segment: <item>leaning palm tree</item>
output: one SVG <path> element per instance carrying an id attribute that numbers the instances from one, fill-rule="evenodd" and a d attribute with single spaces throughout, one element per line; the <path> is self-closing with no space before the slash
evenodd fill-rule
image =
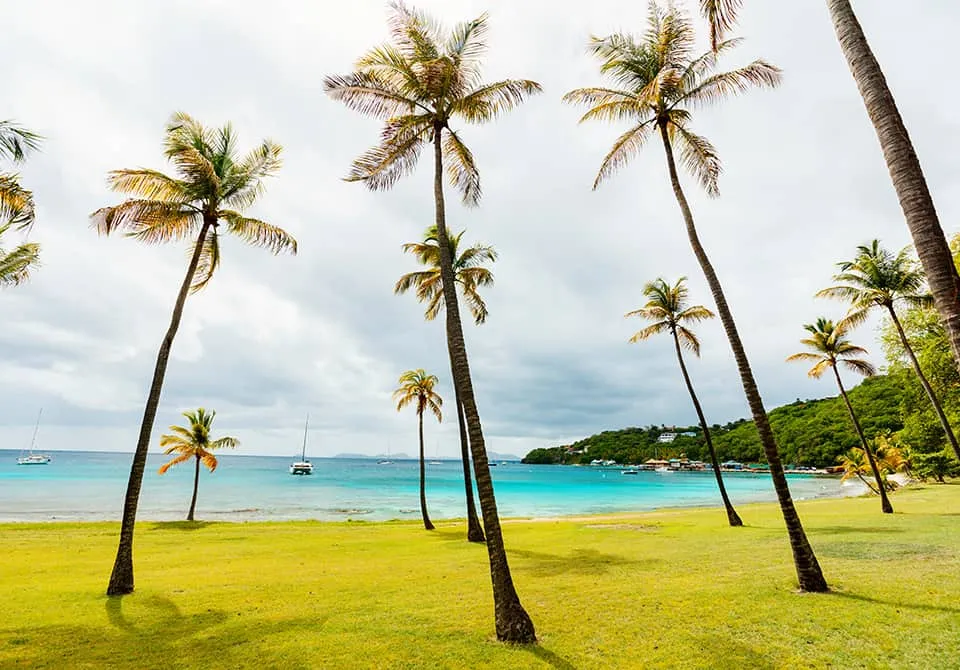
<path id="1" fill-rule="evenodd" d="M 951 447 L 960 459 L 960 446 L 938 399 L 921 368 L 897 314 L 896 303 L 904 303 L 911 306 L 932 307 L 932 299 L 924 290 L 924 275 L 915 265 L 908 246 L 895 254 L 881 247 L 878 240 L 874 240 L 868 245 L 858 246 L 854 260 L 839 263 L 840 272 L 833 279 L 841 284 L 818 291 L 817 296 L 846 300 L 851 303 L 850 312 L 846 318 L 855 324 L 862 322 L 874 308 L 878 307 L 886 311 L 897 331 L 905 351 L 937 415 Z"/>
<path id="2" fill-rule="evenodd" d="M 399 386 L 393 393 L 393 397 L 397 404 L 397 412 L 411 404 L 415 405 L 418 418 L 419 450 L 419 485 L 420 503 L 422 519 L 426 530 L 433 530 L 434 526 L 430 520 L 427 509 L 425 490 L 425 464 L 423 418 L 424 412 L 429 409 L 437 418 L 438 422 L 443 421 L 441 412 L 442 398 L 433 390 L 439 379 L 434 375 L 429 375 L 422 369 L 405 371 L 399 378 Z"/>
<path id="3" fill-rule="evenodd" d="M 0 240 L 6 232 L 28 230 L 35 221 L 35 206 L 32 192 L 22 187 L 19 180 L 19 175 L 12 173 L 0 173 Z M 8 251 L 0 247 L 0 287 L 14 286 L 24 282 L 29 278 L 31 270 L 39 266 L 40 244 L 27 242 L 19 245 Z M 17 163 L 22 162 L 30 151 L 38 149 L 41 139 L 38 135 L 8 120 L 0 122 L 0 159 L 5 159 Z"/>
<path id="4" fill-rule="evenodd" d="M 216 414 L 215 410 L 208 413 L 203 407 L 194 412 L 183 412 L 189 423 L 187 427 L 170 425 L 171 434 L 161 435 L 160 446 L 165 448 L 165 455 L 177 454 L 177 456 L 162 466 L 158 471 L 162 476 L 173 466 L 194 459 L 195 467 L 192 497 L 186 521 L 194 521 L 201 463 L 213 472 L 219 463 L 213 451 L 224 448 L 236 448 L 240 441 L 233 437 L 225 437 L 213 440 L 210 434 L 212 422 Z"/>
<path id="5" fill-rule="evenodd" d="M 484 323 L 488 314 L 486 304 L 479 292 L 479 287 L 492 285 L 494 280 L 492 272 L 482 264 L 497 260 L 497 253 L 492 246 L 475 244 L 460 252 L 459 248 L 464 231 L 454 235 L 448 231 L 449 240 L 453 261 L 455 279 L 477 325 Z M 440 262 L 440 256 L 436 227 L 432 226 L 426 232 L 424 242 L 403 244 L 403 251 L 414 254 L 421 265 L 427 269 L 403 275 L 395 286 L 394 293 L 401 294 L 413 288 L 418 300 L 427 304 L 425 315 L 426 320 L 434 320 L 443 307 L 443 297 Z M 467 511 L 468 541 L 483 542 L 485 537 L 475 508 L 470 470 L 469 445 L 463 409 L 455 384 L 455 391 Z"/>
<path id="6" fill-rule="evenodd" d="M 665 10 L 650 2 L 649 28 L 639 43 L 631 35 L 619 34 L 591 40 L 591 50 L 601 61 L 601 72 L 611 79 L 614 87 L 581 88 L 565 95 L 565 102 L 584 104 L 590 107 L 581 120 L 631 121 L 634 125 L 619 137 L 602 162 L 593 189 L 629 161 L 655 132 L 661 137 L 672 187 L 683 217 L 689 241 L 710 288 L 721 321 L 733 351 L 745 393 L 771 472 L 774 486 L 789 536 L 800 588 L 805 591 L 826 591 L 827 585 L 793 502 L 772 430 L 748 360 L 721 285 L 697 233 L 691 211 L 679 179 L 674 153 L 711 196 L 718 196 L 719 158 L 713 145 L 705 138 L 694 133 L 690 127 L 691 107 L 711 103 L 758 86 L 776 86 L 780 80 L 780 70 L 760 60 L 734 71 L 716 72 L 717 54 L 731 50 L 740 40 L 728 40 L 717 44 L 717 51 L 695 56 L 695 32 L 686 14 L 671 5 Z"/>
<path id="7" fill-rule="evenodd" d="M 907 129 L 883 73 L 849 0 L 827 0 L 826 4 L 841 48 L 878 138 L 893 185 L 932 293 L 935 305 L 948 334 L 955 363 L 960 367 L 960 301 L 956 298 L 960 290 L 960 275 L 952 261 L 950 250 L 921 166 Z M 700 0 L 702 13 L 709 21 L 714 45 L 734 24 L 743 0 Z"/>
<path id="8" fill-rule="evenodd" d="M 108 595 L 119 595 L 132 592 L 134 585 L 132 550 L 135 519 L 146 458 L 172 343 L 178 329 L 188 294 L 200 290 L 209 283 L 220 263 L 220 235 L 227 233 L 255 246 L 263 247 L 276 254 L 285 251 L 296 253 L 296 240 L 282 229 L 261 220 L 244 216 L 241 211 L 252 205 L 264 190 L 264 180 L 275 174 L 281 165 L 279 144 L 266 140 L 243 157 L 237 154 L 235 133 L 229 124 L 217 130 L 206 128 L 185 113 L 175 113 L 167 126 L 163 151 L 178 173 L 177 178 L 146 168 L 116 170 L 109 174 L 108 183 L 113 190 L 134 196 L 118 205 L 99 209 L 90 216 L 99 234 L 123 233 L 139 241 L 151 244 L 191 240 L 192 250 L 187 270 L 176 299 L 170 324 L 160 345 L 126 491 L 118 551 L 107 591 Z"/>
<path id="9" fill-rule="evenodd" d="M 401 177 L 412 172 L 424 146 L 432 144 L 434 167 L 434 201 L 448 344 L 455 386 L 464 409 L 487 544 L 493 590 L 497 639 L 527 644 L 536 640 L 534 626 L 517 595 L 507 561 L 464 340 L 455 286 L 456 282 L 445 214 L 444 171 L 468 207 L 478 205 L 481 195 L 479 174 L 471 151 L 450 124 L 455 118 L 471 124 L 491 121 L 520 104 L 526 96 L 541 91 L 536 81 L 510 80 L 482 84 L 481 65 L 488 23 L 486 14 L 446 31 L 424 14 L 395 1 L 391 6 L 390 42 L 373 49 L 357 60 L 355 73 L 327 77 L 323 83 L 328 94 L 354 110 L 385 121 L 380 143 L 356 159 L 347 180 L 363 182 L 371 190 L 389 189 Z"/>
<path id="10" fill-rule="evenodd" d="M 639 342 L 655 335 L 667 332 L 671 335 L 682 375 L 699 420 L 710 455 L 719 490 L 727 515 L 730 526 L 737 527 L 744 525 L 728 496 L 722 477 L 720 465 L 711 437 L 709 427 L 691 381 L 683 358 L 682 349 L 686 348 L 699 358 L 700 344 L 698 337 L 687 325 L 715 317 L 712 311 L 701 305 L 689 305 L 686 277 L 680 277 L 674 285 L 669 285 L 662 277 L 644 285 L 643 294 L 650 299 L 643 308 L 626 313 L 626 317 L 637 316 L 655 322 L 631 336 L 630 342 Z"/>
<path id="11" fill-rule="evenodd" d="M 858 357 L 867 353 L 865 349 L 851 343 L 846 338 L 850 325 L 850 321 L 842 321 L 836 324 L 829 320 L 820 317 L 815 324 L 808 324 L 803 327 L 810 333 L 810 337 L 800 340 L 810 351 L 797 353 L 787 357 L 787 361 L 802 361 L 815 363 L 808 372 L 808 376 L 819 379 L 827 370 L 832 370 L 840 392 L 869 463 L 876 482 L 884 513 L 892 513 L 893 509 L 889 501 L 877 463 L 844 387 L 839 372 L 839 364 L 843 364 L 846 368 L 864 376 L 873 376 L 876 372 L 874 366 L 867 361 Z"/>

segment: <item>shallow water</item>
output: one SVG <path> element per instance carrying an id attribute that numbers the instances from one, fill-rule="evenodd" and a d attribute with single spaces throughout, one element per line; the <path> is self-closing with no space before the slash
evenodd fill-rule
<path id="1" fill-rule="evenodd" d="M 294 477 L 288 473 L 290 458 L 278 457 L 222 455 L 216 472 L 201 471 L 197 517 L 212 520 L 286 520 L 290 519 L 359 520 L 418 519 L 418 462 L 400 459 L 387 466 L 368 459 L 313 459 L 314 475 Z M 543 517 L 649 510 L 662 507 L 719 506 L 719 496 L 712 472 L 680 473 L 643 472 L 634 476 L 624 476 L 615 468 L 527 465 L 512 461 L 490 469 L 501 516 Z M 52 452 L 50 465 L 19 466 L 16 461 L 19 452 L 0 450 L 0 521 L 81 520 L 119 520 L 132 454 L 91 452 Z M 139 520 L 174 520 L 184 518 L 190 500 L 193 472 L 192 464 L 176 467 L 161 477 L 156 471 L 166 458 L 155 453 L 148 456 L 138 515 Z M 465 516 L 461 462 L 446 460 L 427 466 L 427 499 L 431 518 L 440 519 Z M 769 475 L 724 473 L 727 490 L 734 504 L 776 499 Z M 788 475 L 794 499 L 841 496 L 862 493 L 860 487 L 842 485 L 837 478 L 806 475 Z"/>

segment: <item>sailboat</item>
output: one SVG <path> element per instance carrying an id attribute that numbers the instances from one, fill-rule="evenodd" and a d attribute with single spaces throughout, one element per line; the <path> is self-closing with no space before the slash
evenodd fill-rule
<path id="1" fill-rule="evenodd" d="M 386 457 L 377 461 L 377 465 L 382 465 L 393 464 L 393 462 L 390 458 L 390 443 L 388 440 L 387 452 Z"/>
<path id="2" fill-rule="evenodd" d="M 42 409 L 41 407 L 35 427 L 29 450 L 29 454 L 26 456 L 22 455 L 17 459 L 18 465 L 34 465 L 47 464 L 51 461 L 51 456 L 40 454 L 34 454 L 33 449 L 35 445 L 39 427 L 40 419 L 42 415 Z"/>
<path id="3" fill-rule="evenodd" d="M 429 465 L 442 465 L 443 463 L 439 459 L 438 453 L 439 449 L 439 441 L 437 441 L 436 446 L 434 459 L 428 462 Z"/>
<path id="4" fill-rule="evenodd" d="M 309 414 L 307 414 L 305 424 L 303 442 L 301 456 L 300 460 L 290 465 L 289 469 L 290 475 L 311 475 L 313 471 L 313 466 L 311 462 L 305 458 L 305 452 L 307 441 L 307 436 L 309 420 Z"/>

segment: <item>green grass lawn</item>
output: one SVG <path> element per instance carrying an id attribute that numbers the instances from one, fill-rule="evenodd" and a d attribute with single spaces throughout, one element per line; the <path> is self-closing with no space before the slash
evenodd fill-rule
<path id="1" fill-rule="evenodd" d="M 892 496 L 896 515 L 882 515 L 875 498 L 800 502 L 800 511 L 833 593 L 797 594 L 788 543 L 776 506 L 743 506 L 744 529 L 727 528 L 722 510 L 684 510 L 579 520 L 506 522 L 503 529 L 518 590 L 537 627 L 540 645 L 514 648 L 495 642 L 485 547 L 466 543 L 461 523 L 442 523 L 430 534 L 414 523 L 140 523 L 135 548 L 137 591 L 124 599 L 104 596 L 119 524 L 9 524 L 0 526 L 3 567 L 0 576 L 0 667 L 42 668 L 552 668 L 680 667 L 719 668 L 885 667 L 950 668 L 960 664 L 960 484 L 917 487 Z"/>

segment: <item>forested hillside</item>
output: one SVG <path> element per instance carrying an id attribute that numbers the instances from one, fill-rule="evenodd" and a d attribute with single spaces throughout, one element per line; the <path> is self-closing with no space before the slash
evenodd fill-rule
<path id="1" fill-rule="evenodd" d="M 621 463 L 639 463 L 651 458 L 671 458 L 683 454 L 692 459 L 708 460 L 709 456 L 699 426 L 671 427 L 652 425 L 646 428 L 637 427 L 599 433 L 569 445 L 532 450 L 522 461 L 528 463 L 588 463 L 594 459 L 611 459 Z M 838 456 L 859 443 L 841 399 L 837 397 L 812 400 L 797 401 L 772 410 L 769 416 L 785 464 L 808 465 L 821 467 L 836 465 Z M 868 439 L 884 431 L 899 431 L 902 427 L 901 406 L 904 383 L 903 373 L 868 378 L 850 392 L 850 398 L 860 418 Z M 725 425 L 713 425 L 710 429 L 721 460 L 733 459 L 744 462 L 765 462 L 756 430 L 752 421 L 742 419 Z M 658 443 L 659 435 L 669 432 L 679 433 L 671 443 Z"/>

